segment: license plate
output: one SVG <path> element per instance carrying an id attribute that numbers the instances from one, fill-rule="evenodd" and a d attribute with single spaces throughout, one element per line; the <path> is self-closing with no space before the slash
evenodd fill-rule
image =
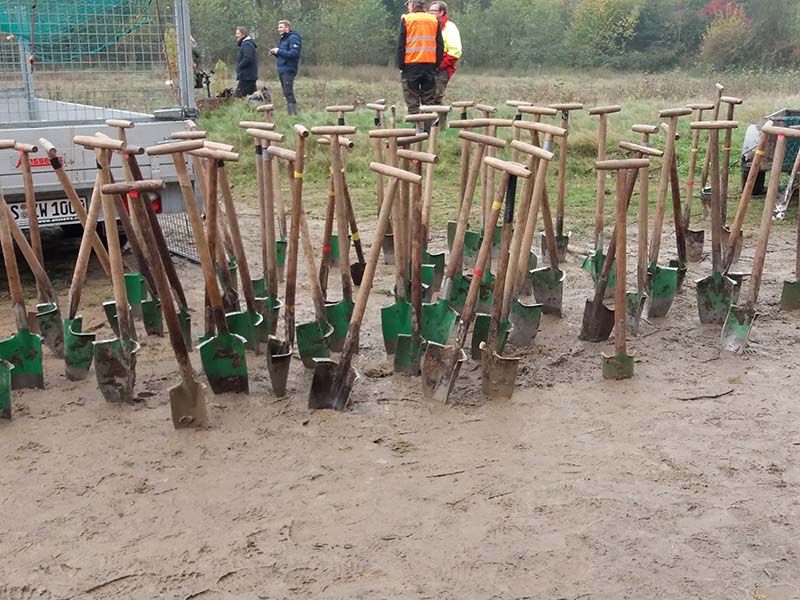
<path id="1" fill-rule="evenodd" d="M 53 199 L 51 200 L 37 200 L 36 204 L 37 212 L 37 218 L 39 225 L 74 223 L 80 222 L 76 213 L 71 203 L 68 199 Z M 27 228 L 29 225 L 29 218 L 26 205 L 22 203 L 9 204 L 12 215 L 20 228 Z M 85 209 L 87 205 L 86 199 L 82 196 L 80 200 Z"/>

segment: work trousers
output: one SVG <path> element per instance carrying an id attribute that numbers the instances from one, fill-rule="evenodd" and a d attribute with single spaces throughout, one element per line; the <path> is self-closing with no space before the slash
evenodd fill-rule
<path id="1" fill-rule="evenodd" d="M 294 82 L 296 77 L 296 73 L 279 73 L 279 78 L 283 94 L 286 100 L 287 104 L 292 105 L 296 104 L 296 101 L 294 93 Z"/>
<path id="2" fill-rule="evenodd" d="M 420 112 L 418 108 L 422 105 L 432 105 L 434 101 L 436 90 L 435 69 L 434 65 L 430 65 L 430 68 L 424 68 L 428 65 L 414 65 L 414 68 L 403 72 L 401 78 L 403 89 L 404 98 L 407 105 L 407 110 L 408 114 L 415 114 Z"/>
<path id="3" fill-rule="evenodd" d="M 448 83 L 449 83 L 450 76 L 447 71 L 441 70 L 436 73 L 435 78 L 435 92 L 433 104 L 438 105 L 444 105 L 444 97 Z"/>

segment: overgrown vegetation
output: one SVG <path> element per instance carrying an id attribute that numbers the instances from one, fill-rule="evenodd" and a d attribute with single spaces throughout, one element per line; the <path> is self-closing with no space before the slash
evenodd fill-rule
<path id="1" fill-rule="evenodd" d="M 449 0 L 451 16 L 461 29 L 465 49 L 464 68 L 498 68 L 528 71 L 544 66 L 601 67 L 628 70 L 662 71 L 681 66 L 706 66 L 720 71 L 741 68 L 785 68 L 800 65 L 800 3 L 795 0 Z M 404 8 L 404 0 L 249 0 L 233 3 L 216 0 L 192 0 L 192 28 L 203 52 L 203 64 L 208 67 L 220 59 L 232 64 L 237 53 L 232 30 L 238 23 L 249 27 L 257 40 L 262 59 L 262 74 L 274 65 L 266 51 L 276 43 L 278 19 L 290 19 L 304 38 L 304 65 L 391 65 L 398 20 Z"/>

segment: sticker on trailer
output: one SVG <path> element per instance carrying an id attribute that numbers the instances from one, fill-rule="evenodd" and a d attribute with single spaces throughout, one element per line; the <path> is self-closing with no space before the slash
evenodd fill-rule
<path id="1" fill-rule="evenodd" d="M 39 225 L 71 223 L 80 223 L 78 217 L 71 203 L 68 199 L 54 199 L 52 200 L 38 200 L 36 203 L 37 213 L 37 217 Z M 16 203 L 14 204 L 9 204 L 9 208 L 16 222 L 20 228 L 28 228 L 29 222 L 27 207 L 24 203 Z M 80 200 L 85 209 L 87 205 L 85 197 L 81 197 Z"/>

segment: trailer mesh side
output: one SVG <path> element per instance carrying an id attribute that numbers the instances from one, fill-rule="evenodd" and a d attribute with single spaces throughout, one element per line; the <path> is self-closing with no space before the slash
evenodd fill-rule
<path id="1" fill-rule="evenodd" d="M 180 213 L 162 213 L 158 215 L 158 219 L 166 239 L 169 250 L 173 254 L 199 264 L 200 261 L 195 244 L 192 230 L 186 212 Z"/>

